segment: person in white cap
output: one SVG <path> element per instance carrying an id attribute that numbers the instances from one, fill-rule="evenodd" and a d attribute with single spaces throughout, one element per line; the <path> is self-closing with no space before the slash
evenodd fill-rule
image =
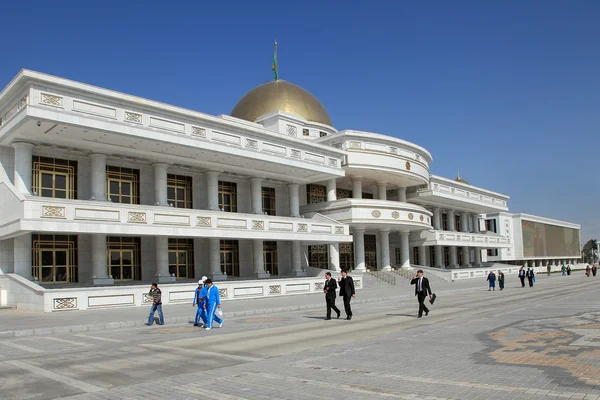
<path id="1" fill-rule="evenodd" d="M 195 291 L 194 299 L 193 302 L 193 306 L 197 306 L 195 318 L 194 326 L 198 326 L 201 318 L 203 322 L 202 328 L 206 323 L 206 311 L 204 305 L 204 300 L 206 296 L 206 287 L 203 283 L 207 280 L 207 276 L 202 276 L 198 283 L 198 287 Z"/>

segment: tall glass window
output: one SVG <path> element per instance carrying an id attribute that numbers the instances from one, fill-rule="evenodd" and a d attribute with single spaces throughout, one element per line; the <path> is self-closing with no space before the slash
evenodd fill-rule
<path id="1" fill-rule="evenodd" d="M 189 209 L 193 208 L 192 197 L 192 177 L 170 174 L 167 175 L 167 193 L 168 203 L 177 208 L 184 208 Z"/>
<path id="2" fill-rule="evenodd" d="M 77 235 L 48 235 L 32 234 L 32 275 L 38 278 L 40 283 L 55 283 L 78 282 L 78 268 Z"/>
<path id="3" fill-rule="evenodd" d="M 174 275 L 179 279 L 194 279 L 194 250 L 193 239 L 183 238 L 171 238 L 168 240 L 169 246 L 169 274 Z"/>
<path id="4" fill-rule="evenodd" d="M 231 212 L 237 212 L 237 183 L 231 182 L 219 181 L 218 186 L 218 194 L 219 206 L 222 211 Z"/>
<path id="5" fill-rule="evenodd" d="M 310 266 L 311 267 L 325 269 L 329 269 L 328 249 L 328 245 L 324 244 L 320 244 L 318 245 L 314 245 L 308 246 L 308 255 Z"/>
<path id="6" fill-rule="evenodd" d="M 307 192 L 307 204 L 314 204 L 324 202 L 326 201 L 326 186 L 322 185 L 313 184 L 309 184 L 306 186 Z"/>
<path id="7" fill-rule="evenodd" d="M 107 260 L 108 272 L 113 278 L 116 281 L 141 280 L 141 241 L 139 237 L 107 237 Z"/>
<path id="8" fill-rule="evenodd" d="M 276 215 L 275 188 L 266 187 L 262 187 L 261 191 L 262 193 L 262 207 L 263 213 L 274 216 Z"/>
<path id="9" fill-rule="evenodd" d="M 264 266 L 266 271 L 272 275 L 278 275 L 278 268 L 277 245 L 277 241 L 263 241 L 263 248 Z"/>
<path id="10" fill-rule="evenodd" d="M 108 166 L 106 168 L 107 193 L 110 200 L 115 203 L 132 204 L 140 204 L 139 191 L 140 193 L 140 175 L 137 169 Z"/>
<path id="11" fill-rule="evenodd" d="M 77 199 L 77 161 L 73 161 L 47 157 L 33 156 L 33 168 L 32 191 L 38 193 L 39 196 L 67 199 Z"/>
<path id="12" fill-rule="evenodd" d="M 220 253 L 221 271 L 229 276 L 239 277 L 239 242 L 236 240 L 220 240 Z"/>
<path id="13" fill-rule="evenodd" d="M 340 263 L 340 268 L 350 271 L 354 269 L 354 262 L 353 243 L 339 243 Z"/>

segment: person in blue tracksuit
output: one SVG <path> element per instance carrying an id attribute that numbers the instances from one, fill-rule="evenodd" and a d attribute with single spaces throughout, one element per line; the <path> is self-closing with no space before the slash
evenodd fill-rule
<path id="1" fill-rule="evenodd" d="M 223 321 L 216 313 L 217 309 L 221 307 L 220 300 L 219 289 L 213 284 L 211 279 L 207 279 L 205 282 L 206 290 L 205 302 L 206 312 L 205 319 L 206 317 L 206 326 L 205 330 L 209 330 L 212 329 L 213 321 L 215 321 L 220 324 L 220 329 L 223 325 Z"/>
<path id="2" fill-rule="evenodd" d="M 204 307 L 204 300 L 206 296 L 206 287 L 204 283 L 208 277 L 204 276 L 198 283 L 198 287 L 195 291 L 193 305 L 197 307 L 195 318 L 194 326 L 199 326 L 201 318 L 204 326 L 206 323 L 206 315 Z"/>

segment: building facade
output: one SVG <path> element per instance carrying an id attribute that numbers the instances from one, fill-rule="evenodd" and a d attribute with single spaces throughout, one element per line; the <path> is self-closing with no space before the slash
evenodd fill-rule
<path id="1" fill-rule="evenodd" d="M 0 191 L 3 206 L 0 212 L 0 273 L 14 273 L 45 287 L 80 285 L 102 286 L 152 281 L 164 283 L 190 282 L 205 274 L 216 280 L 305 276 L 315 269 L 386 270 L 414 265 L 448 268 L 479 266 L 486 262 L 515 262 L 537 260 L 538 254 L 524 254 L 515 230 L 520 217 L 508 214 L 508 196 L 470 185 L 462 179 L 449 179 L 430 174 L 431 154 L 422 147 L 391 136 L 350 130 L 336 131 L 325 108 L 308 91 L 285 81 L 268 82 L 248 92 L 228 115 L 213 116 L 24 69 L 0 94 Z M 541 259 L 574 261 L 575 255 L 566 254 Z M 566 224 L 578 232 L 579 226 Z"/>

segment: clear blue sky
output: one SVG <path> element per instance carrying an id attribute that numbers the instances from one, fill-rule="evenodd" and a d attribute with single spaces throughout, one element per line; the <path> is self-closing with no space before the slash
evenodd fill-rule
<path id="1" fill-rule="evenodd" d="M 3 39 L 0 86 L 4 86 L 24 67 L 212 114 L 229 113 L 238 99 L 251 88 L 271 79 L 272 42 L 278 38 L 281 78 L 299 84 L 315 94 L 327 108 L 337 129 L 356 129 L 388 134 L 425 146 L 433 155 L 432 173 L 455 178 L 457 169 L 472 184 L 510 195 L 509 209 L 583 224 L 582 242 L 593 236 L 600 238 L 598 152 L 600 116 L 600 1 L 441 1 L 419 2 L 397 1 L 256 1 L 190 2 L 106 1 L 95 7 L 80 1 L 45 2 L 35 0 L 22 4 L 14 1 L 3 4 L 0 34 Z"/>

